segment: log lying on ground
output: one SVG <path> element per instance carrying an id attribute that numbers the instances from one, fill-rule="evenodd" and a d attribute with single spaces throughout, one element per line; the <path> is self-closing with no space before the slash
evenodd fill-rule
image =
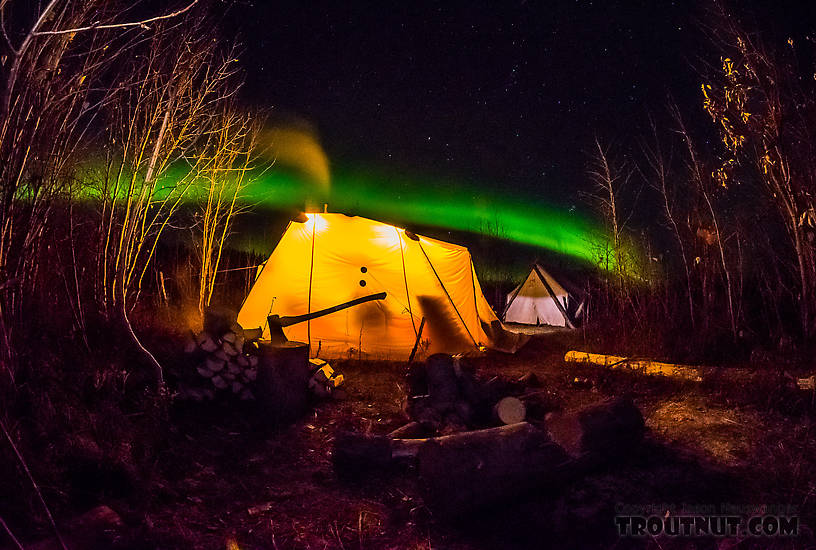
<path id="1" fill-rule="evenodd" d="M 389 466 L 394 458 L 392 454 L 392 439 L 384 435 L 369 435 L 352 432 L 343 432 L 335 435 L 332 454 L 332 460 L 335 470 L 339 475 L 355 477 L 361 477 L 369 474 L 372 468 L 381 468 Z"/>
<path id="2" fill-rule="evenodd" d="M 365 474 L 372 468 L 380 468 L 392 465 L 396 459 L 415 459 L 424 445 L 435 442 L 446 447 L 452 445 L 451 440 L 461 446 L 499 444 L 509 434 L 514 434 L 528 426 L 546 439 L 546 434 L 526 423 L 464 432 L 431 438 L 396 438 L 392 435 L 413 431 L 414 427 L 421 429 L 420 423 L 413 422 L 387 435 L 376 435 L 345 432 L 338 434 L 335 438 L 332 457 L 336 469 L 344 473 L 353 473 Z"/>
<path id="3" fill-rule="evenodd" d="M 594 463 L 604 462 L 625 456 L 641 443 L 645 430 L 644 419 L 639 409 L 628 398 L 613 398 L 570 413 L 549 413 L 545 420 L 547 432 L 551 439 L 565 449 L 570 456 Z"/>
<path id="4" fill-rule="evenodd" d="M 422 425 L 418 422 L 412 421 L 394 430 L 388 434 L 388 437 L 393 439 L 412 438 L 422 437 L 424 431 Z"/>
<path id="5" fill-rule="evenodd" d="M 528 492 L 558 486 L 602 464 L 621 459 L 640 444 L 645 431 L 643 418 L 639 410 L 630 400 L 619 398 L 602 402 L 569 414 L 551 415 L 547 423 L 548 431 L 539 430 L 527 423 L 522 423 L 430 440 L 419 448 L 418 461 L 426 503 L 442 515 L 460 515 L 504 499 L 510 499 Z"/>
<path id="6" fill-rule="evenodd" d="M 644 374 L 665 376 L 698 382 L 702 381 L 700 370 L 694 367 L 683 365 L 665 363 L 643 359 L 630 358 L 608 355 L 596 354 L 574 350 L 566 352 L 565 362 L 586 363 L 611 368 L 636 371 Z"/>
<path id="7" fill-rule="evenodd" d="M 418 462 L 422 489 L 426 504 L 438 513 L 448 516 L 463 514 L 496 502 L 540 488 L 563 478 L 572 467 L 572 460 L 563 448 L 551 441 L 544 432 L 526 422 L 506 426 L 456 434 L 429 440 L 418 449 Z"/>

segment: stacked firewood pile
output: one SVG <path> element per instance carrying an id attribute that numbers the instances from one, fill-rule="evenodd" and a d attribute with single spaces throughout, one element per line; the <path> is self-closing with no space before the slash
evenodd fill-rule
<path id="1" fill-rule="evenodd" d="M 185 349 L 187 363 L 195 372 L 185 371 L 184 381 L 179 388 L 179 398 L 196 401 L 210 401 L 221 395 L 232 395 L 242 400 L 261 400 L 264 407 L 274 410 L 272 416 L 286 418 L 304 411 L 312 398 L 342 397 L 343 392 L 338 390 L 344 383 L 343 375 L 335 372 L 329 363 L 320 359 L 308 359 L 308 345 L 296 342 L 273 344 L 260 342 L 262 328 L 246 329 L 237 324 L 235 312 L 227 309 L 212 308 L 205 311 L 203 329 L 197 334 L 190 332 Z"/>
<path id="2" fill-rule="evenodd" d="M 309 389 L 315 397 L 322 398 L 326 398 L 330 396 L 338 397 L 342 397 L 342 393 L 335 391 L 344 384 L 344 376 L 334 371 L 330 364 L 324 360 L 317 358 L 309 359 L 309 365 L 312 376 L 309 382 Z"/>
<path id="3" fill-rule="evenodd" d="M 476 375 L 475 368 L 464 356 L 452 356 L 445 354 L 434 354 L 423 363 L 412 365 L 407 375 L 408 393 L 404 409 L 410 420 L 418 423 L 426 434 L 448 434 L 475 428 L 511 424 L 523 421 L 528 414 L 522 395 L 529 387 L 537 384 L 535 377 L 530 375 L 517 380 L 495 377 L 488 380 L 480 380 Z"/>
<path id="4" fill-rule="evenodd" d="M 244 329 L 236 322 L 234 313 L 228 310 L 212 309 L 205 312 L 203 330 L 197 334 L 190 333 L 185 350 L 202 382 L 186 388 L 182 391 L 182 397 L 198 401 L 214 399 L 218 393 L 231 393 L 243 400 L 251 400 L 255 398 L 253 387 L 257 376 L 259 360 L 258 341 L 263 334 L 260 328 Z"/>

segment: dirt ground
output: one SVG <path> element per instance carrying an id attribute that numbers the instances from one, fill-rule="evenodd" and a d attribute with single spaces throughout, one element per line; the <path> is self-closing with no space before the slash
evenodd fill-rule
<path id="1" fill-rule="evenodd" d="M 510 548 L 812 548 L 816 457 L 809 412 L 786 414 L 751 404 L 752 388 L 740 393 L 720 388 L 564 364 L 563 355 L 578 336 L 558 332 L 538 335 L 516 356 L 491 355 L 478 362 L 479 375 L 516 377 L 533 371 L 542 382 L 540 397 L 530 415 L 539 422 L 547 410 L 571 409 L 626 392 L 644 412 L 648 429 L 645 444 L 625 463 L 613 465 L 555 491 L 539 491 L 453 524 L 435 516 L 423 505 L 415 472 L 411 468 L 371 473 L 353 481 L 339 478 L 333 470 L 330 455 L 332 439 L 339 430 L 352 429 L 369 433 L 386 433 L 406 422 L 402 412 L 406 363 L 334 362 L 334 368 L 345 376 L 348 398 L 319 403 L 311 414 L 286 428 L 271 428 L 252 403 L 177 404 L 171 412 L 173 445 L 159 459 L 155 487 L 147 502 L 113 501 L 105 503 L 121 514 L 129 529 L 112 543 L 127 548 L 245 549 L 326 548 L 442 548 L 465 549 Z M 798 507 L 801 520 L 799 537 L 732 540 L 697 538 L 619 538 L 613 518 L 621 507 L 701 504 L 718 506 L 722 504 L 791 504 Z"/>

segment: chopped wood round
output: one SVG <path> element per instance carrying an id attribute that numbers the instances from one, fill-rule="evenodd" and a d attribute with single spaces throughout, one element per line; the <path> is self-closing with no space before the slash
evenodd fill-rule
<path id="1" fill-rule="evenodd" d="M 494 407 L 494 413 L 497 420 L 506 425 L 514 424 L 524 421 L 526 416 L 526 408 L 523 402 L 519 399 L 515 397 L 505 397 L 498 402 Z"/>
<path id="2" fill-rule="evenodd" d="M 207 378 L 211 378 L 214 374 L 213 372 L 204 365 L 197 367 L 197 372 L 203 377 Z"/>
<path id="3" fill-rule="evenodd" d="M 212 353 L 218 349 L 218 345 L 211 335 L 206 332 L 201 332 L 198 336 L 196 340 L 199 347 L 204 351 L 208 353 Z"/>
<path id="4" fill-rule="evenodd" d="M 639 445 L 645 432 L 645 424 L 641 411 L 627 398 L 615 398 L 600 402 L 571 413 L 549 413 L 545 420 L 548 433 L 552 440 L 560 445 L 573 457 L 586 456 L 595 460 L 624 456 Z"/>
<path id="5" fill-rule="evenodd" d="M 220 372 L 225 367 L 225 361 L 212 357 L 208 357 L 205 361 L 205 367 L 214 373 Z"/>
<path id="6" fill-rule="evenodd" d="M 211 378 L 211 380 L 214 386 L 219 389 L 226 389 L 228 385 L 227 381 L 221 376 L 220 375 L 216 375 Z"/>
<path id="7" fill-rule="evenodd" d="M 235 357 L 240 353 L 236 346 L 232 343 L 224 341 L 222 345 L 222 349 L 225 354 L 231 357 Z"/>

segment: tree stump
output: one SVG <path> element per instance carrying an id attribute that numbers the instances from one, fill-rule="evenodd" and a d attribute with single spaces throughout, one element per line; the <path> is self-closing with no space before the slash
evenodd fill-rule
<path id="1" fill-rule="evenodd" d="M 454 367 L 454 360 L 450 355 L 441 353 L 430 356 L 426 361 L 426 371 L 428 390 L 431 399 L 438 408 L 443 409 L 451 406 L 456 402 L 459 392 L 458 381 Z"/>
<path id="2" fill-rule="evenodd" d="M 283 422 L 294 420 L 304 414 L 308 407 L 309 393 L 308 385 L 311 375 L 308 365 L 309 353 L 309 344 L 298 342 L 286 342 L 280 345 L 264 344 L 259 345 L 259 358 L 256 381 L 257 398 L 262 408 L 274 421 Z"/>

